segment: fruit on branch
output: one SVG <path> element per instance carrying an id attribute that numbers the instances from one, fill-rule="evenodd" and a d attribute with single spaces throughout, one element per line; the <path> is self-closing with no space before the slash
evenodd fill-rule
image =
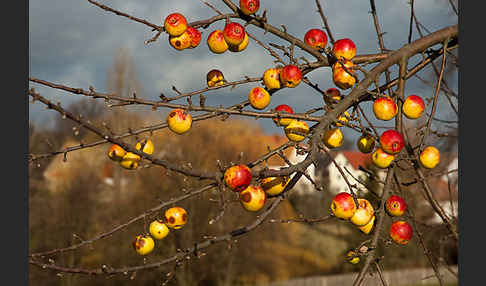
<path id="1" fill-rule="evenodd" d="M 350 219 L 351 223 L 352 223 L 357 226 L 364 226 L 368 224 L 371 220 L 374 215 L 374 209 L 370 202 L 365 199 L 362 198 L 358 199 L 359 208 L 357 208 L 354 214 Z"/>
<path id="2" fill-rule="evenodd" d="M 169 129 L 174 132 L 178 134 L 182 134 L 186 132 L 191 128 L 192 124 L 192 116 L 186 110 L 180 109 L 173 109 L 169 114 L 167 118 L 167 121 Z"/>
<path id="3" fill-rule="evenodd" d="M 346 257 L 346 261 L 347 261 L 352 264 L 356 264 L 360 262 L 360 258 L 356 252 L 352 250 L 351 250 L 347 252 Z"/>
<path id="4" fill-rule="evenodd" d="M 165 18 L 164 24 L 164 28 L 167 33 L 171 36 L 178 36 L 183 34 L 186 30 L 188 26 L 187 25 L 187 21 L 185 17 L 182 14 L 178 13 L 173 13 L 169 15 Z"/>
<path id="5" fill-rule="evenodd" d="M 404 145 L 404 141 L 403 137 L 400 132 L 397 131 L 393 129 L 391 129 L 382 133 L 382 134 L 379 139 L 381 148 L 386 152 L 393 155 L 398 153 L 403 149 Z"/>
<path id="6" fill-rule="evenodd" d="M 223 85 L 225 82 L 224 76 L 222 72 L 221 71 L 216 69 L 211 69 L 207 74 L 207 83 L 208 87 L 219 86 Z"/>
<path id="7" fill-rule="evenodd" d="M 291 64 L 282 68 L 281 72 L 280 73 L 280 78 L 281 84 L 285 87 L 293 88 L 295 87 L 301 82 L 302 78 L 302 74 L 301 70 L 296 66 Z"/>
<path id="8" fill-rule="evenodd" d="M 242 191 L 239 195 L 240 201 L 242 205 L 246 210 L 250 211 L 255 212 L 261 209 L 264 205 L 266 201 L 266 194 L 260 186 L 249 185 L 247 188 Z"/>
<path id="9" fill-rule="evenodd" d="M 181 207 L 174 207 L 167 209 L 165 213 L 165 217 L 166 225 L 170 228 L 175 229 L 179 229 L 181 228 L 187 223 L 188 217 L 187 213 L 185 209 Z"/>
<path id="10" fill-rule="evenodd" d="M 285 127 L 285 133 L 288 139 L 292 141 L 299 142 L 305 139 L 305 138 L 309 132 L 309 128 L 307 123 L 304 121 L 292 119 L 289 124 Z"/>
<path id="11" fill-rule="evenodd" d="M 333 81 L 335 85 L 344 90 L 353 87 L 356 82 L 356 80 L 354 76 L 354 70 L 352 69 L 354 65 L 352 61 L 348 60 L 344 60 L 344 68 L 341 62 L 337 62 L 333 65 L 332 69 L 333 75 Z"/>
<path id="12" fill-rule="evenodd" d="M 149 231 L 152 237 L 159 240 L 164 238 L 168 235 L 170 230 L 164 222 L 159 220 L 155 220 L 151 222 L 149 226 Z"/>
<path id="13" fill-rule="evenodd" d="M 281 176 L 277 177 L 267 177 L 262 179 L 260 183 L 260 185 L 265 192 L 269 195 L 277 195 L 283 192 L 283 191 L 290 180 L 290 179 L 285 176 L 279 177 Z"/>
<path id="14" fill-rule="evenodd" d="M 238 45 L 236 45 L 228 44 L 228 49 L 232 52 L 239 52 L 245 50 L 249 43 L 249 37 L 247 33 L 245 32 L 244 38 L 242 42 Z"/>
<path id="15" fill-rule="evenodd" d="M 390 120 L 395 117 L 398 111 L 398 108 L 396 103 L 390 97 L 386 96 L 382 96 L 374 100 L 373 105 L 373 111 L 377 119 L 386 121 Z"/>
<path id="16" fill-rule="evenodd" d="M 323 143 L 329 148 L 335 148 L 339 147 L 343 144 L 344 138 L 342 133 L 340 129 L 338 128 L 333 128 L 326 130 L 323 136 Z"/>
<path id="17" fill-rule="evenodd" d="M 120 166 L 126 169 L 131 170 L 137 169 L 141 160 L 141 157 L 138 155 L 131 152 L 127 152 L 123 157 L 119 164 L 120 164 Z"/>
<path id="18" fill-rule="evenodd" d="M 361 135 L 359 139 L 357 141 L 357 146 L 359 150 L 363 153 L 369 153 L 373 150 L 375 145 L 375 141 L 374 137 L 367 133 L 362 135 Z"/>
<path id="19" fill-rule="evenodd" d="M 391 164 L 394 159 L 394 155 L 389 154 L 384 151 L 380 148 L 378 148 L 372 155 L 372 161 L 374 165 L 380 168 L 387 168 Z"/>
<path id="20" fill-rule="evenodd" d="M 332 105 L 338 103 L 342 98 L 341 94 L 339 90 L 335 88 L 328 88 L 324 93 L 323 99 L 327 105 Z"/>
<path id="21" fill-rule="evenodd" d="M 332 212 L 335 217 L 346 220 L 350 219 L 355 213 L 357 209 L 353 198 L 352 195 L 346 192 L 341 192 L 334 196 L 334 197 L 332 201 L 331 200 L 331 205 L 330 207 Z"/>
<path id="22" fill-rule="evenodd" d="M 372 230 L 374 225 L 375 217 L 375 215 L 374 214 L 370 221 L 365 225 L 357 228 L 359 229 L 359 230 L 365 234 L 369 234 Z"/>
<path id="23" fill-rule="evenodd" d="M 183 50 L 191 47 L 191 43 L 192 39 L 189 33 L 187 31 L 182 34 L 178 36 L 170 36 L 169 38 L 169 42 L 171 46 L 178 50 Z"/>
<path id="24" fill-rule="evenodd" d="M 419 160 L 422 166 L 428 169 L 430 169 L 434 168 L 439 164 L 440 160 L 440 153 L 438 149 L 436 147 L 432 146 L 428 146 L 420 153 Z"/>
<path id="25" fill-rule="evenodd" d="M 187 33 L 188 33 L 191 39 L 191 44 L 189 48 L 194 48 L 198 46 L 202 38 L 201 32 L 195 28 L 188 26 L 186 32 Z"/>
<path id="26" fill-rule="evenodd" d="M 248 95 L 248 99 L 252 107 L 258 110 L 262 110 L 270 104 L 270 94 L 264 88 L 260 87 L 255 87 L 250 90 L 250 91 Z"/>
<path id="27" fill-rule="evenodd" d="M 390 216 L 402 216 L 406 210 L 407 205 L 406 204 L 405 200 L 401 197 L 396 195 L 391 195 L 387 200 L 385 204 L 385 208 L 387 212 Z"/>
<path id="28" fill-rule="evenodd" d="M 282 104 L 275 107 L 275 112 L 283 113 L 287 113 L 292 114 L 294 113 L 293 109 L 288 105 L 286 104 Z M 274 123 L 280 126 L 286 126 L 290 124 L 290 122 L 294 119 L 288 118 L 281 118 L 279 121 L 277 118 L 273 118 Z"/>
<path id="29" fill-rule="evenodd" d="M 280 89 L 281 85 L 280 80 L 280 75 L 282 68 L 278 67 L 274 68 L 270 68 L 265 71 L 263 75 L 263 82 L 265 86 L 268 90 L 276 89 Z"/>
<path id="30" fill-rule="evenodd" d="M 425 109 L 425 104 L 422 98 L 416 95 L 409 95 L 405 100 L 402 106 L 402 110 L 404 115 L 408 118 L 411 119 L 415 119 L 419 118 Z"/>
<path id="31" fill-rule="evenodd" d="M 142 140 L 136 144 L 135 148 L 139 151 L 142 147 L 143 146 L 142 152 L 143 152 L 149 155 L 153 154 L 154 150 L 154 146 L 151 140 L 149 139 L 144 139 Z"/>
<path id="32" fill-rule="evenodd" d="M 108 156 L 111 160 L 116 161 L 121 161 L 126 152 L 123 148 L 116 144 L 112 144 L 109 149 L 108 152 Z"/>
<path id="33" fill-rule="evenodd" d="M 333 44 L 332 51 L 335 56 L 338 60 L 342 58 L 346 59 L 347 60 L 351 60 L 356 54 L 356 46 L 354 42 L 348 38 L 343 38 L 345 39 L 340 39 L 338 40 Z"/>
<path id="34" fill-rule="evenodd" d="M 345 123 L 349 122 L 350 114 L 346 111 L 344 111 L 344 113 L 338 117 L 338 120 Z M 336 121 L 335 126 L 339 127 L 343 127 L 345 125 L 339 122 L 337 122 Z"/>
<path id="35" fill-rule="evenodd" d="M 253 14 L 257 12 L 260 6 L 260 1 L 258 0 L 240 0 L 240 9 L 245 15 L 249 15 Z"/>
<path id="36" fill-rule="evenodd" d="M 239 164 L 241 165 L 236 165 L 229 168 L 225 170 L 224 177 L 224 181 L 228 187 L 232 190 L 236 192 L 240 192 L 249 186 L 251 182 L 252 176 L 251 170 L 247 165 Z"/>
<path id="37" fill-rule="evenodd" d="M 223 53 L 228 49 L 228 45 L 223 36 L 223 31 L 219 30 L 214 30 L 214 31 L 210 33 L 207 39 L 207 43 L 210 50 L 214 53 L 219 54 Z"/>
<path id="38" fill-rule="evenodd" d="M 132 243 L 132 245 L 137 253 L 141 255 L 145 255 L 153 251 L 155 245 L 154 241 L 151 236 L 145 235 L 137 235 Z"/>
<path id="39" fill-rule="evenodd" d="M 304 42 L 308 45 L 316 49 L 323 49 L 326 47 L 327 41 L 327 36 L 325 32 L 323 30 L 319 29 L 309 29 L 304 36 Z"/>
<path id="40" fill-rule="evenodd" d="M 227 24 L 226 24 L 223 31 L 223 35 L 224 39 L 228 45 L 236 45 L 236 46 L 242 43 L 246 34 L 245 29 L 242 25 L 236 22 L 231 22 Z"/>
<path id="41" fill-rule="evenodd" d="M 391 225 L 389 233 L 390 236 L 397 244 L 404 245 L 408 243 L 411 239 L 413 234 L 412 226 L 411 228 L 410 224 L 405 221 L 396 221 L 391 224 Z"/>

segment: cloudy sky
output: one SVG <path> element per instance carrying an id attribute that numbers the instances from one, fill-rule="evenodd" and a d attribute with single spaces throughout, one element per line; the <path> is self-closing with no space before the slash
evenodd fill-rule
<path id="1" fill-rule="evenodd" d="M 217 22 L 203 31 L 203 40 L 197 48 L 178 52 L 169 45 L 167 34 L 163 34 L 156 42 L 147 45 L 143 42 L 155 35 L 149 27 L 105 11 L 85 0 L 38 0 L 29 2 L 29 75 L 40 79 L 86 89 L 90 86 L 101 92 L 106 91 L 107 73 L 113 62 L 117 49 L 121 47 L 128 49 L 136 67 L 136 75 L 143 88 L 137 95 L 142 98 L 157 100 L 161 92 L 168 96 L 175 95 L 171 89 L 173 85 L 183 92 L 204 88 L 206 72 L 214 68 L 222 70 L 228 81 L 240 80 L 246 75 L 252 77 L 262 76 L 264 70 L 273 66 L 273 59 L 262 47 L 251 41 L 247 49 L 240 53 L 227 52 L 219 55 L 211 53 L 206 44 L 207 35 L 214 29 L 223 29 L 224 21 Z M 356 43 L 358 54 L 378 53 L 379 48 L 368 1 L 358 0 L 320 0 L 335 39 L 350 38 Z M 213 17 L 216 13 L 199 0 L 121 0 L 115 1 L 99 0 L 103 4 L 159 25 L 167 15 L 173 12 L 179 12 L 185 15 L 189 22 Z M 286 25 L 289 33 L 301 39 L 308 29 L 324 27 L 313 0 L 288 1 L 284 0 L 261 0 L 261 10 L 267 9 L 268 22 L 275 26 Z M 384 37 L 385 46 L 389 49 L 397 49 L 407 43 L 410 15 L 409 0 L 375 0 Z M 420 22 L 431 31 L 457 23 L 457 18 L 447 0 L 415 0 L 415 13 Z M 269 109 L 283 103 L 291 105 L 297 113 L 322 104 L 322 97 L 305 84 L 300 84 L 297 88 L 279 90 L 278 97 L 273 97 Z M 228 106 L 246 99 L 249 91 L 256 83 L 237 87 L 232 90 L 228 88 L 218 90 L 208 97 L 207 104 Z M 43 95 L 55 101 L 62 101 L 65 106 L 80 97 L 30 83 L 29 87 L 34 87 Z M 30 120 L 44 125 L 57 114 L 36 103 L 30 105 Z M 309 79 L 323 88 L 333 87 L 330 68 L 325 67 L 308 74 Z M 415 80 L 407 83 L 406 94 L 416 93 L 425 97 L 433 97 L 433 90 Z M 250 25 L 247 30 L 266 43 L 284 44 L 279 39 Z M 451 109 L 445 102 L 445 97 L 441 95 L 439 118 L 450 118 Z M 270 119 L 258 120 L 266 132 L 281 133 L 282 129 L 275 127 Z M 224 13 L 231 12 L 220 0 L 207 0 Z M 453 73 L 450 87 L 457 91 L 457 75 Z M 345 135 L 357 136 L 357 132 L 345 130 Z M 305 55 L 297 47 L 296 56 Z M 418 35 L 414 31 L 414 40 Z"/>

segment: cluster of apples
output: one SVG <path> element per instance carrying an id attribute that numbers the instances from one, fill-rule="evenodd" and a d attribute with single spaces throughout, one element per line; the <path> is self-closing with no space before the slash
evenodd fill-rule
<path id="1" fill-rule="evenodd" d="M 110 159 L 119 163 L 120 166 L 126 169 L 131 170 L 137 169 L 139 165 L 141 160 L 140 156 L 131 152 L 127 152 L 120 146 L 116 144 L 112 144 L 109 149 L 107 154 Z M 144 139 L 136 143 L 136 149 L 141 151 L 149 155 L 153 154 L 154 150 L 154 145 L 150 139 Z"/>
<path id="2" fill-rule="evenodd" d="M 172 13 L 165 18 L 164 23 L 164 27 L 165 31 L 169 34 L 169 44 L 173 47 L 178 50 L 190 49 L 194 48 L 198 46 L 201 40 L 201 32 L 198 30 L 188 25 L 186 18 L 182 14 L 178 13 Z"/>
<path id="3" fill-rule="evenodd" d="M 357 201 L 359 205 L 358 209 L 356 205 L 354 199 L 352 195 L 346 192 L 339 192 L 333 199 L 330 207 L 332 212 L 335 217 L 345 220 L 349 221 L 365 234 L 369 234 L 372 230 L 374 225 L 375 217 L 374 213 L 374 209 L 370 202 L 363 198 L 358 198 Z"/>
<path id="4" fill-rule="evenodd" d="M 286 177 L 267 177 L 262 179 L 259 184 L 251 184 L 252 178 L 251 168 L 243 164 L 239 165 L 235 165 L 225 170 L 224 177 L 224 183 L 233 191 L 239 193 L 239 200 L 244 209 L 253 212 L 259 211 L 264 205 L 268 195 L 278 195 L 284 190 L 290 179 Z"/>
<path id="5" fill-rule="evenodd" d="M 413 233 L 412 228 L 407 221 L 399 220 L 398 221 L 394 221 L 391 225 L 389 232 L 390 237 L 398 244 L 403 245 L 407 244 L 411 240 Z M 405 201 L 402 197 L 395 195 L 391 195 L 385 203 L 385 209 L 387 213 L 392 217 L 399 217 L 403 215 L 406 210 L 407 206 Z"/>
<path id="6" fill-rule="evenodd" d="M 149 234 L 140 234 L 136 236 L 132 243 L 132 245 L 136 252 L 140 255 L 146 255 L 152 252 L 155 246 L 154 239 L 160 240 L 166 237 L 169 233 L 171 229 L 180 229 L 187 223 L 188 217 L 187 213 L 185 209 L 181 207 L 173 207 L 166 210 L 165 214 L 163 219 L 157 219 L 151 222 L 149 226 Z"/>

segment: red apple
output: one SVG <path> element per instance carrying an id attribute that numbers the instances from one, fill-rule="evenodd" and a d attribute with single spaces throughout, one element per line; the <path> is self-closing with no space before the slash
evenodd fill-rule
<path id="1" fill-rule="evenodd" d="M 397 105 L 396 104 L 391 98 L 387 96 L 383 96 L 376 99 L 373 104 L 373 111 L 377 119 L 386 121 L 390 120 L 396 116 L 398 109 Z"/>
<path id="2" fill-rule="evenodd" d="M 387 168 L 391 164 L 394 159 L 394 155 L 389 154 L 384 151 L 380 148 L 378 148 L 372 155 L 372 161 L 374 165 L 380 168 Z"/>
<path id="3" fill-rule="evenodd" d="M 242 191 L 241 192 L 239 196 L 240 197 L 240 201 L 242 205 L 246 210 L 254 212 L 260 210 L 264 206 L 267 197 L 265 191 L 259 186 L 249 185 L 247 188 Z"/>
<path id="4" fill-rule="evenodd" d="M 385 204 L 385 208 L 388 214 L 392 216 L 399 216 L 403 215 L 406 210 L 407 205 L 406 204 L 405 200 L 401 197 L 399 196 L 393 195 L 388 198 L 388 199 Z"/>
<path id="5" fill-rule="evenodd" d="M 191 40 L 191 44 L 189 48 L 194 48 L 198 46 L 201 40 L 202 36 L 200 31 L 190 26 L 188 26 L 186 32 L 187 33 L 190 35 Z"/>
<path id="6" fill-rule="evenodd" d="M 223 36 L 225 41 L 230 45 L 236 45 L 236 46 L 242 43 L 244 39 L 245 35 L 245 31 L 244 27 L 240 24 L 235 22 L 229 22 L 231 23 L 226 24 L 223 31 Z"/>
<path id="7" fill-rule="evenodd" d="M 182 14 L 178 13 L 173 13 L 169 15 L 165 18 L 164 24 L 164 28 L 167 33 L 171 36 L 178 36 L 182 34 L 186 31 L 187 27 L 187 21 L 185 17 Z"/>
<path id="8" fill-rule="evenodd" d="M 356 205 L 352 196 L 348 193 L 344 192 L 339 192 L 333 199 L 331 203 L 331 210 L 334 215 L 335 216 L 341 219 L 349 220 L 355 213 L 356 211 Z"/>
<path id="9" fill-rule="evenodd" d="M 296 66 L 291 64 L 282 68 L 280 75 L 280 80 L 282 84 L 286 87 L 293 88 L 295 87 L 301 82 L 302 78 L 302 73 L 300 69 Z"/>
<path id="10" fill-rule="evenodd" d="M 286 113 L 293 114 L 294 112 L 292 108 L 289 105 L 285 104 L 280 104 L 282 105 L 278 105 L 275 109 L 276 112 Z M 281 126 L 285 126 L 289 125 L 292 120 L 291 118 L 281 118 L 279 121 L 277 118 L 273 118 L 274 123 Z"/>
<path id="11" fill-rule="evenodd" d="M 236 165 L 229 168 L 225 171 L 224 176 L 224 180 L 227 186 L 232 190 L 236 192 L 240 192 L 246 188 L 250 183 L 252 178 L 252 174 L 250 168 L 245 165 L 241 164 L 242 165 Z"/>
<path id="12" fill-rule="evenodd" d="M 304 37 L 304 42 L 308 45 L 316 49 L 324 49 L 327 43 L 327 36 L 325 32 L 319 29 L 309 29 L 311 30 L 307 31 Z"/>
<path id="13" fill-rule="evenodd" d="M 342 97 L 340 92 L 338 89 L 334 88 L 329 88 L 324 92 L 324 96 L 323 98 L 326 104 L 329 105 L 335 104 L 340 101 Z"/>
<path id="14" fill-rule="evenodd" d="M 393 222 L 390 228 L 389 234 L 390 236 L 397 244 L 404 245 L 408 243 L 411 240 L 413 233 L 412 227 L 405 221 L 397 221 Z"/>
<path id="15" fill-rule="evenodd" d="M 356 54 L 356 46 L 353 41 L 348 38 L 336 40 L 333 46 L 332 51 L 338 60 L 342 57 L 347 60 L 351 60 Z"/>
<path id="16" fill-rule="evenodd" d="M 402 106 L 402 110 L 404 115 L 408 118 L 411 119 L 415 119 L 419 118 L 425 109 L 425 105 L 424 102 L 422 98 L 416 95 L 409 95 L 405 100 Z"/>
<path id="17" fill-rule="evenodd" d="M 399 132 L 395 130 L 391 129 L 382 133 L 379 140 L 380 142 L 381 148 L 386 152 L 393 155 L 399 153 L 402 149 L 404 146 L 404 141 L 403 137 L 400 132 Z"/>
<path id="18" fill-rule="evenodd" d="M 207 39 L 207 43 L 209 48 L 213 53 L 220 54 L 225 52 L 229 47 L 223 36 L 223 31 L 219 30 L 215 30 L 209 34 Z"/>
<path id="19" fill-rule="evenodd" d="M 258 0 L 240 0 L 240 9 L 245 15 L 249 15 L 253 14 L 258 11 L 260 5 L 260 1 Z"/>

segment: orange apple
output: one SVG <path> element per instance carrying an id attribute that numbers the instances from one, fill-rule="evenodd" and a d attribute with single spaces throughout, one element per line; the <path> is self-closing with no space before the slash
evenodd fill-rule
<path id="1" fill-rule="evenodd" d="M 171 46 L 178 50 L 183 50 L 191 47 L 191 43 L 192 39 L 190 34 L 187 31 L 178 36 L 170 36 L 169 38 L 169 42 Z"/>
<path id="2" fill-rule="evenodd" d="M 340 62 L 336 62 L 333 66 L 332 70 L 333 74 L 333 81 L 335 85 L 344 90 L 353 87 L 356 82 L 356 80 L 354 76 L 354 70 L 352 69 L 354 65 L 350 60 L 344 60 L 344 69 L 343 66 Z"/>
<path id="3" fill-rule="evenodd" d="M 263 75 L 263 82 L 265 86 L 268 90 L 276 89 L 280 89 L 281 86 L 280 81 L 280 75 L 282 68 L 270 68 L 265 71 Z"/>
<path id="4" fill-rule="evenodd" d="M 361 135 L 357 142 L 357 146 L 359 150 L 363 153 L 369 153 L 373 150 L 375 145 L 375 141 L 374 137 L 367 133 L 362 135 Z"/>
<path id="5" fill-rule="evenodd" d="M 300 69 L 296 66 L 291 64 L 282 68 L 281 72 L 280 73 L 280 80 L 283 86 L 291 88 L 297 87 L 296 86 L 301 82 L 302 78 L 302 73 Z"/>
<path id="6" fill-rule="evenodd" d="M 265 192 L 269 195 L 277 195 L 281 193 L 285 188 L 285 187 L 290 180 L 290 178 L 284 177 L 266 177 L 261 180 L 260 185 Z"/>
<path id="7" fill-rule="evenodd" d="M 323 143 L 329 148 L 336 148 L 341 146 L 344 140 L 343 134 L 339 128 L 333 128 L 326 130 L 323 136 Z"/>
<path id="8" fill-rule="evenodd" d="M 398 109 L 397 105 L 391 98 L 387 96 L 383 96 L 378 98 L 374 100 L 373 105 L 373 111 L 377 119 L 387 121 L 393 119 L 396 115 L 398 111 Z"/>
<path id="9" fill-rule="evenodd" d="M 108 156 L 111 160 L 120 162 L 124 156 L 125 156 L 126 152 L 123 148 L 116 144 L 112 144 L 108 151 Z"/>
<path id="10" fill-rule="evenodd" d="M 391 129 L 384 132 L 383 132 L 379 139 L 381 148 L 386 152 L 393 155 L 399 153 L 402 149 L 404 146 L 404 141 L 403 137 L 400 132 L 399 132 L 395 130 Z"/>
<path id="11" fill-rule="evenodd" d="M 207 74 L 207 83 L 208 87 L 218 86 L 223 85 L 225 80 L 224 77 L 223 73 L 219 70 L 215 69 L 211 69 Z"/>
<path id="12" fill-rule="evenodd" d="M 342 97 L 341 98 L 341 94 L 339 90 L 335 88 L 328 88 L 324 93 L 323 99 L 327 105 L 332 105 L 340 101 Z"/>
<path id="13" fill-rule="evenodd" d="M 260 186 L 249 185 L 247 188 L 242 191 L 239 195 L 240 201 L 242 205 L 246 210 L 250 211 L 255 212 L 261 209 L 264 205 L 266 201 L 266 194 Z"/>
<path id="14" fill-rule="evenodd" d="M 391 195 L 388 199 L 385 204 L 385 208 L 387 212 L 390 216 L 402 216 L 406 210 L 407 205 L 406 204 L 405 200 L 401 197 L 396 195 Z"/>
<path id="15" fill-rule="evenodd" d="M 380 168 L 387 168 L 391 164 L 394 159 L 394 155 L 389 154 L 384 151 L 380 148 L 378 148 L 372 155 L 372 161 L 374 164 L 376 166 Z"/>
<path id="16" fill-rule="evenodd" d="M 236 192 L 240 192 L 246 188 L 251 183 L 252 175 L 251 170 L 247 165 L 239 164 L 241 165 L 236 165 L 229 168 L 225 171 L 224 176 L 224 180 L 227 186 L 232 190 Z"/>
<path id="17" fill-rule="evenodd" d="M 123 157 L 119 164 L 122 167 L 129 170 L 133 170 L 137 169 L 141 160 L 141 157 L 138 155 L 131 152 L 127 152 Z"/>
<path id="18" fill-rule="evenodd" d="M 270 94 L 264 88 L 260 87 L 255 87 L 250 90 L 250 91 L 248 95 L 248 99 L 252 107 L 258 110 L 262 110 L 270 104 Z"/>
<path id="19" fill-rule="evenodd" d="M 246 15 L 250 15 L 256 13 L 258 10 L 260 5 L 260 1 L 258 0 L 240 0 L 240 10 Z"/>
<path id="20" fill-rule="evenodd" d="M 341 192 L 334 196 L 334 197 L 332 201 L 331 200 L 331 205 L 330 207 L 332 212 L 335 217 L 346 220 L 350 219 L 355 213 L 357 209 L 353 198 L 350 193 L 342 192 Z"/>
<path id="21" fill-rule="evenodd" d="M 249 37 L 247 33 L 245 32 L 244 38 L 242 42 L 238 45 L 236 45 L 228 44 L 228 49 L 232 52 L 240 52 L 244 50 L 248 46 L 249 42 Z"/>
<path id="22" fill-rule="evenodd" d="M 214 30 L 214 31 L 210 33 L 207 39 L 207 43 L 210 50 L 214 53 L 219 54 L 223 53 L 228 49 L 228 45 L 224 38 L 223 33 L 223 31 L 219 30 Z"/>
<path id="23" fill-rule="evenodd" d="M 440 153 L 438 149 L 436 147 L 432 146 L 428 146 L 420 153 L 419 160 L 422 166 L 428 169 L 430 169 L 434 168 L 439 164 L 440 160 Z"/>
<path id="24" fill-rule="evenodd" d="M 182 34 L 186 31 L 187 27 L 187 21 L 185 17 L 182 14 L 178 13 L 173 13 L 169 15 L 165 18 L 164 24 L 164 28 L 167 33 L 171 36 L 178 36 Z"/>
<path id="25" fill-rule="evenodd" d="M 182 134 L 186 132 L 191 128 L 192 124 L 192 116 L 186 111 L 182 109 L 173 109 L 169 114 L 167 118 L 168 126 L 170 130 L 178 134 Z"/>
<path id="26" fill-rule="evenodd" d="M 419 118 L 425 109 L 425 104 L 422 98 L 416 95 L 409 95 L 405 100 L 402 106 L 402 110 L 404 115 L 408 118 L 411 119 L 415 119 Z"/>
<path id="27" fill-rule="evenodd" d="M 155 220 L 151 222 L 149 226 L 149 231 L 152 237 L 159 240 L 164 238 L 168 235 L 170 231 L 166 224 L 162 221 L 158 220 Z"/>
<path id="28" fill-rule="evenodd" d="M 304 37 L 304 42 L 308 45 L 316 49 L 323 49 L 326 47 L 327 41 L 327 36 L 325 32 L 323 30 L 319 29 L 311 29 L 306 32 L 306 33 Z"/>
<path id="29" fill-rule="evenodd" d="M 353 41 L 348 38 L 344 38 L 346 39 L 340 39 L 336 41 L 333 45 L 332 51 L 336 57 L 338 59 L 343 58 L 347 60 L 351 60 L 356 54 L 356 46 Z"/>
<path id="30" fill-rule="evenodd" d="M 154 241 L 150 236 L 146 235 L 137 235 L 132 243 L 132 245 L 137 253 L 141 255 L 146 255 L 153 251 L 155 245 Z"/>
<path id="31" fill-rule="evenodd" d="M 374 215 L 374 209 L 370 202 L 368 200 L 364 199 L 358 199 L 359 209 L 358 207 L 356 211 L 354 214 L 350 219 L 351 223 L 352 223 L 357 226 L 364 226 L 368 224 L 371 220 Z"/>
<path id="32" fill-rule="evenodd" d="M 275 108 L 276 113 L 277 112 L 293 114 L 294 112 L 292 108 L 289 105 L 283 104 L 279 105 Z M 285 126 L 289 125 L 292 120 L 291 118 L 281 118 L 279 121 L 277 118 L 273 118 L 274 123 L 280 126 Z"/>
<path id="33" fill-rule="evenodd" d="M 153 154 L 154 150 L 154 146 L 151 140 L 149 139 L 144 139 L 139 142 L 137 142 L 136 146 L 135 146 L 137 150 L 140 150 L 142 147 L 143 146 L 142 152 L 143 152 L 149 155 Z"/>
<path id="34" fill-rule="evenodd" d="M 236 22 L 231 22 L 227 24 L 226 24 L 223 31 L 223 35 L 224 39 L 228 45 L 235 45 L 237 46 L 243 42 L 245 35 L 245 28 L 240 24 Z"/>
<path id="35" fill-rule="evenodd" d="M 396 221 L 391 224 L 391 225 L 389 233 L 390 237 L 398 244 L 403 245 L 407 244 L 411 239 L 413 234 L 413 230 L 411 226 L 405 221 Z"/>
<path id="36" fill-rule="evenodd" d="M 308 124 L 304 121 L 292 119 L 290 123 L 285 127 L 285 132 L 288 139 L 292 141 L 299 142 L 305 139 L 306 135 L 309 133 L 309 129 Z"/>
<path id="37" fill-rule="evenodd" d="M 370 221 L 365 225 L 357 228 L 359 229 L 359 230 L 365 234 L 369 234 L 372 230 L 374 225 L 375 217 L 375 215 L 374 214 Z"/>
<path id="38" fill-rule="evenodd" d="M 186 32 L 187 33 L 188 33 L 191 39 L 191 44 L 189 48 L 194 48 L 198 46 L 202 38 L 201 32 L 198 30 L 190 26 L 188 26 Z"/>
<path id="39" fill-rule="evenodd" d="M 165 217 L 166 225 L 170 228 L 175 229 L 179 229 L 181 228 L 187 223 L 188 217 L 187 213 L 185 209 L 181 207 L 174 207 L 167 209 L 165 213 Z"/>

